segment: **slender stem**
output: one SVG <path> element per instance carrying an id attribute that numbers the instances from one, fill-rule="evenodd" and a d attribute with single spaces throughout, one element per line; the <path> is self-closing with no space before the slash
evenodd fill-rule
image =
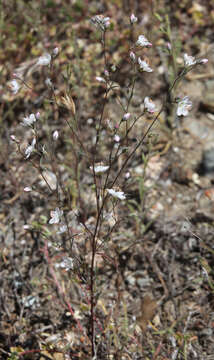
<path id="1" fill-rule="evenodd" d="M 90 311 L 91 317 L 90 315 L 91 329 L 91 344 L 92 356 L 96 355 L 95 354 L 95 342 L 94 319 L 94 304 L 95 306 L 94 299 L 94 269 L 95 265 L 96 243 L 96 238 L 99 226 L 105 198 L 103 199 L 102 204 L 100 209 L 100 192 L 97 185 L 95 170 L 95 158 L 100 135 L 101 126 L 104 114 L 104 111 L 107 101 L 108 94 L 111 89 L 111 85 L 108 90 L 108 84 L 106 81 L 106 89 L 102 109 L 99 120 L 96 136 L 96 140 L 94 149 L 93 162 L 92 166 L 93 170 L 93 174 L 95 187 L 96 198 L 97 208 L 97 219 L 95 228 L 94 233 L 92 237 L 92 250 L 90 278 L 90 292 L 91 298 L 90 296 L 91 307 Z M 102 42 L 104 54 L 104 66 L 106 70 L 107 68 L 106 45 L 105 35 L 106 35 L 105 31 L 102 34 Z"/>
<path id="2" fill-rule="evenodd" d="M 178 83 L 181 79 L 186 73 L 186 69 L 183 69 L 183 70 L 174 80 L 168 91 L 168 93 L 171 93 L 172 89 L 178 85 Z"/>
<path id="3" fill-rule="evenodd" d="M 117 180 L 120 176 L 122 172 L 126 166 L 128 162 L 143 142 L 150 131 L 151 129 L 154 125 L 164 108 L 164 105 L 162 105 L 162 106 L 155 118 L 154 118 L 152 122 L 147 129 L 145 133 L 141 139 L 128 156 L 124 162 L 121 168 L 117 174 L 111 186 L 113 187 L 115 184 Z"/>

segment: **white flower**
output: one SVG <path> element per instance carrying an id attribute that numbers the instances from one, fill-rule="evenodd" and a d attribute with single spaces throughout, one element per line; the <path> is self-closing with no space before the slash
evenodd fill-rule
<path id="1" fill-rule="evenodd" d="M 42 56 L 40 56 L 37 62 L 37 65 L 46 66 L 50 64 L 51 60 L 51 55 L 48 53 L 46 53 Z"/>
<path id="2" fill-rule="evenodd" d="M 138 63 L 141 71 L 149 72 L 153 72 L 153 71 L 149 66 L 147 62 L 143 60 L 139 57 L 138 59 Z"/>
<path id="3" fill-rule="evenodd" d="M 135 53 L 131 51 L 129 55 L 131 60 L 134 62 L 136 61 L 136 57 Z"/>
<path id="4" fill-rule="evenodd" d="M 177 115 L 180 116 L 187 116 L 192 106 L 192 102 L 189 100 L 188 96 L 186 96 L 180 101 L 179 101 L 177 109 Z"/>
<path id="5" fill-rule="evenodd" d="M 144 35 L 140 35 L 138 38 L 137 42 L 136 43 L 137 46 L 146 47 L 151 47 L 152 45 Z"/>
<path id="6" fill-rule="evenodd" d="M 105 166 L 101 163 L 99 164 L 98 164 L 94 166 L 94 170 L 95 174 L 98 174 L 106 172 L 109 168 L 109 166 Z M 91 165 L 90 169 L 93 170 L 93 168 Z"/>
<path id="7" fill-rule="evenodd" d="M 56 263 L 56 267 L 60 267 L 65 269 L 67 271 L 71 269 L 73 269 L 74 263 L 73 259 L 69 257 L 65 257 L 61 263 L 57 264 Z"/>
<path id="8" fill-rule="evenodd" d="M 28 295 L 30 296 L 26 296 L 21 299 L 21 301 L 22 305 L 26 308 L 30 308 L 35 309 L 39 307 L 40 305 L 39 301 L 39 297 L 38 296 Z"/>
<path id="9" fill-rule="evenodd" d="M 57 140 L 59 136 L 59 132 L 56 130 L 54 131 L 52 137 L 53 135 L 53 140 L 57 141 L 55 140 Z"/>
<path id="10" fill-rule="evenodd" d="M 58 224 L 60 221 L 63 214 L 63 210 L 60 210 L 57 206 L 57 209 L 56 207 L 54 211 L 53 209 L 50 213 L 51 219 L 49 220 L 49 224 Z"/>
<path id="11" fill-rule="evenodd" d="M 125 200 L 126 198 L 125 194 L 123 194 L 125 193 L 121 191 L 117 191 L 113 189 L 107 189 L 107 192 L 112 196 L 115 198 L 122 200 Z"/>
<path id="12" fill-rule="evenodd" d="M 110 25 L 110 19 L 109 17 L 105 17 L 102 15 L 97 15 L 92 18 L 91 19 L 92 24 L 94 25 L 102 31 L 105 31 Z"/>
<path id="13" fill-rule="evenodd" d="M 31 145 L 30 145 L 26 148 L 25 153 L 26 157 L 24 158 L 28 159 L 34 150 L 36 142 L 36 138 L 33 138 Z"/>
<path id="14" fill-rule="evenodd" d="M 130 21 L 132 25 L 133 24 L 137 22 L 138 20 L 138 19 L 133 13 L 130 17 Z"/>
<path id="15" fill-rule="evenodd" d="M 24 126 L 31 126 L 36 122 L 36 118 L 34 114 L 33 113 L 23 119 L 23 122 L 21 124 Z"/>
<path id="16" fill-rule="evenodd" d="M 155 107 L 155 105 L 152 100 L 148 97 L 145 97 L 144 101 L 144 105 L 146 110 L 151 113 L 154 113 L 156 105 Z"/>
<path id="17" fill-rule="evenodd" d="M 57 234 L 62 234 L 66 232 L 67 230 L 67 225 L 63 224 L 61 224 L 59 228 L 59 232 L 58 230 Z"/>
<path id="18" fill-rule="evenodd" d="M 13 94 L 17 94 L 20 88 L 20 85 L 17 80 L 13 79 L 10 83 L 9 85 L 11 90 L 13 93 Z"/>
<path id="19" fill-rule="evenodd" d="M 194 57 L 190 56 L 189 55 L 185 53 L 184 56 L 184 65 L 188 67 L 189 66 L 195 65 L 197 61 L 196 60 Z"/>

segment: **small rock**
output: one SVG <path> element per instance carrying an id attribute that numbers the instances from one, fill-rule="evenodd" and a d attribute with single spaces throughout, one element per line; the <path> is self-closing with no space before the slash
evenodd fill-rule
<path id="1" fill-rule="evenodd" d="M 210 149 L 204 151 L 202 156 L 202 160 L 200 166 L 200 172 L 204 175 L 205 175 L 209 174 L 214 173 L 214 148 L 210 148 Z"/>

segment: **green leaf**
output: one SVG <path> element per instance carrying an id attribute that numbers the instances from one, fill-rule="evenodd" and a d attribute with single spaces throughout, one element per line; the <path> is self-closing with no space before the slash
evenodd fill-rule
<path id="1" fill-rule="evenodd" d="M 163 22 L 163 18 L 157 13 L 155 13 L 154 16 L 161 22 Z"/>

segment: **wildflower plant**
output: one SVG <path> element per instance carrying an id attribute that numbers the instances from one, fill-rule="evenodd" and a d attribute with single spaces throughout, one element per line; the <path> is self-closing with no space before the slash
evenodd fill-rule
<path id="1" fill-rule="evenodd" d="M 176 116 L 184 116 L 188 115 L 188 111 L 184 111 L 179 115 L 181 107 L 182 106 L 178 106 L 178 110 L 176 110 L 176 94 L 177 88 L 180 82 L 188 72 L 192 71 L 196 66 L 208 63 L 208 59 L 198 59 L 186 53 L 183 54 L 183 65 L 179 66 L 177 60 L 178 57 L 181 56 L 181 44 L 178 39 L 179 38 L 174 38 L 171 27 L 169 17 L 167 14 L 164 18 L 158 14 L 155 15 L 160 22 L 160 31 L 165 38 L 166 42 L 164 48 L 160 49 L 165 67 L 165 75 L 164 77 L 168 88 L 165 107 L 167 111 L 168 115 L 167 122 L 171 128 L 175 126 L 176 122 L 175 123 Z M 188 107 L 190 110 L 190 99 Z M 165 54 L 165 56 L 162 55 Z"/>
<path id="2" fill-rule="evenodd" d="M 92 358 L 96 355 L 98 341 L 97 318 L 97 305 L 99 297 L 97 255 L 109 262 L 108 253 L 111 237 L 118 223 L 117 207 L 124 206 L 129 200 L 129 194 L 126 186 L 127 180 L 130 181 L 130 175 L 125 175 L 128 165 L 141 147 L 153 127 L 166 107 L 177 103 L 177 116 L 187 116 L 192 105 L 191 100 L 186 96 L 181 100 L 176 100 L 175 93 L 178 82 L 197 65 L 206 63 L 206 59 L 198 60 L 184 53 L 184 64 L 179 73 L 176 69 L 176 74 L 160 107 L 155 104 L 148 94 L 142 94 L 142 111 L 137 116 L 131 112 L 131 105 L 135 89 L 137 76 L 149 76 L 153 70 L 142 53 L 147 47 L 147 57 L 152 44 L 145 36 L 141 35 L 131 43 L 127 55 L 131 66 L 129 92 L 124 101 L 118 94 L 118 86 L 113 79 L 114 71 L 108 61 L 106 37 L 110 28 L 111 19 L 102 15 L 96 15 L 91 20 L 92 25 L 101 32 L 101 42 L 103 58 L 102 76 L 94 76 L 98 86 L 103 86 L 103 95 L 100 100 L 101 104 L 101 109 L 94 128 L 94 135 L 90 145 L 86 145 L 81 133 L 80 118 L 76 104 L 68 89 L 66 89 L 64 96 L 58 97 L 51 75 L 54 67 L 54 59 L 59 53 L 59 49 L 55 48 L 51 54 L 47 53 L 36 59 L 34 66 L 39 67 L 47 67 L 48 75 L 45 82 L 50 92 L 50 102 L 55 109 L 66 108 L 69 113 L 69 118 L 65 120 L 72 139 L 69 143 L 74 161 L 74 169 L 72 173 L 72 181 L 76 183 L 77 194 L 72 193 L 64 183 L 60 176 L 55 154 L 55 145 L 61 135 L 57 130 L 52 131 L 48 144 L 41 144 L 38 133 L 38 123 L 39 115 L 33 113 L 23 118 L 22 125 L 29 128 L 32 133 L 32 139 L 29 145 L 22 152 L 21 141 L 11 134 L 11 139 L 16 145 L 24 161 L 29 161 L 39 173 L 45 183 L 48 193 L 55 197 L 55 206 L 51 210 L 49 219 L 45 225 L 44 240 L 44 255 L 50 267 L 50 272 L 56 283 L 60 293 L 65 294 L 56 279 L 55 272 L 50 260 L 47 239 L 50 233 L 55 234 L 58 238 L 62 237 L 61 243 L 67 253 L 57 267 L 74 273 L 86 283 L 85 290 L 90 309 L 89 334 Z M 121 109 L 121 117 L 116 124 L 112 124 L 110 119 L 107 125 L 104 120 L 104 112 L 111 94 L 115 97 Z M 91 224 L 87 216 L 87 208 L 82 195 L 82 187 L 83 171 L 90 177 L 92 185 L 88 204 L 94 215 Z M 130 141 L 133 130 L 137 124 L 142 123 L 148 113 L 152 120 L 147 127 L 143 126 L 143 130 L 134 144 Z M 81 247 L 76 240 L 76 236 L 83 243 L 90 247 L 88 266 L 86 267 L 81 254 Z M 23 78 L 11 80 L 12 93 L 17 94 L 20 85 L 29 86 Z M 51 186 L 44 174 L 48 164 L 55 177 L 55 187 Z M 131 29 L 139 19 L 132 13 L 129 22 Z M 37 191 L 36 187 L 28 184 L 23 190 L 30 193 Z M 72 313 L 80 331 L 84 331 L 72 308 L 68 306 Z M 102 158 L 103 141 L 108 152 L 106 157 Z M 85 169 L 80 167 L 80 157 L 84 158 Z M 33 161 L 33 152 L 39 157 L 39 161 Z M 70 241 L 71 246 L 68 252 L 65 242 Z M 137 56 L 140 48 L 141 56 Z M 106 136 L 102 137 L 104 129 Z"/>

